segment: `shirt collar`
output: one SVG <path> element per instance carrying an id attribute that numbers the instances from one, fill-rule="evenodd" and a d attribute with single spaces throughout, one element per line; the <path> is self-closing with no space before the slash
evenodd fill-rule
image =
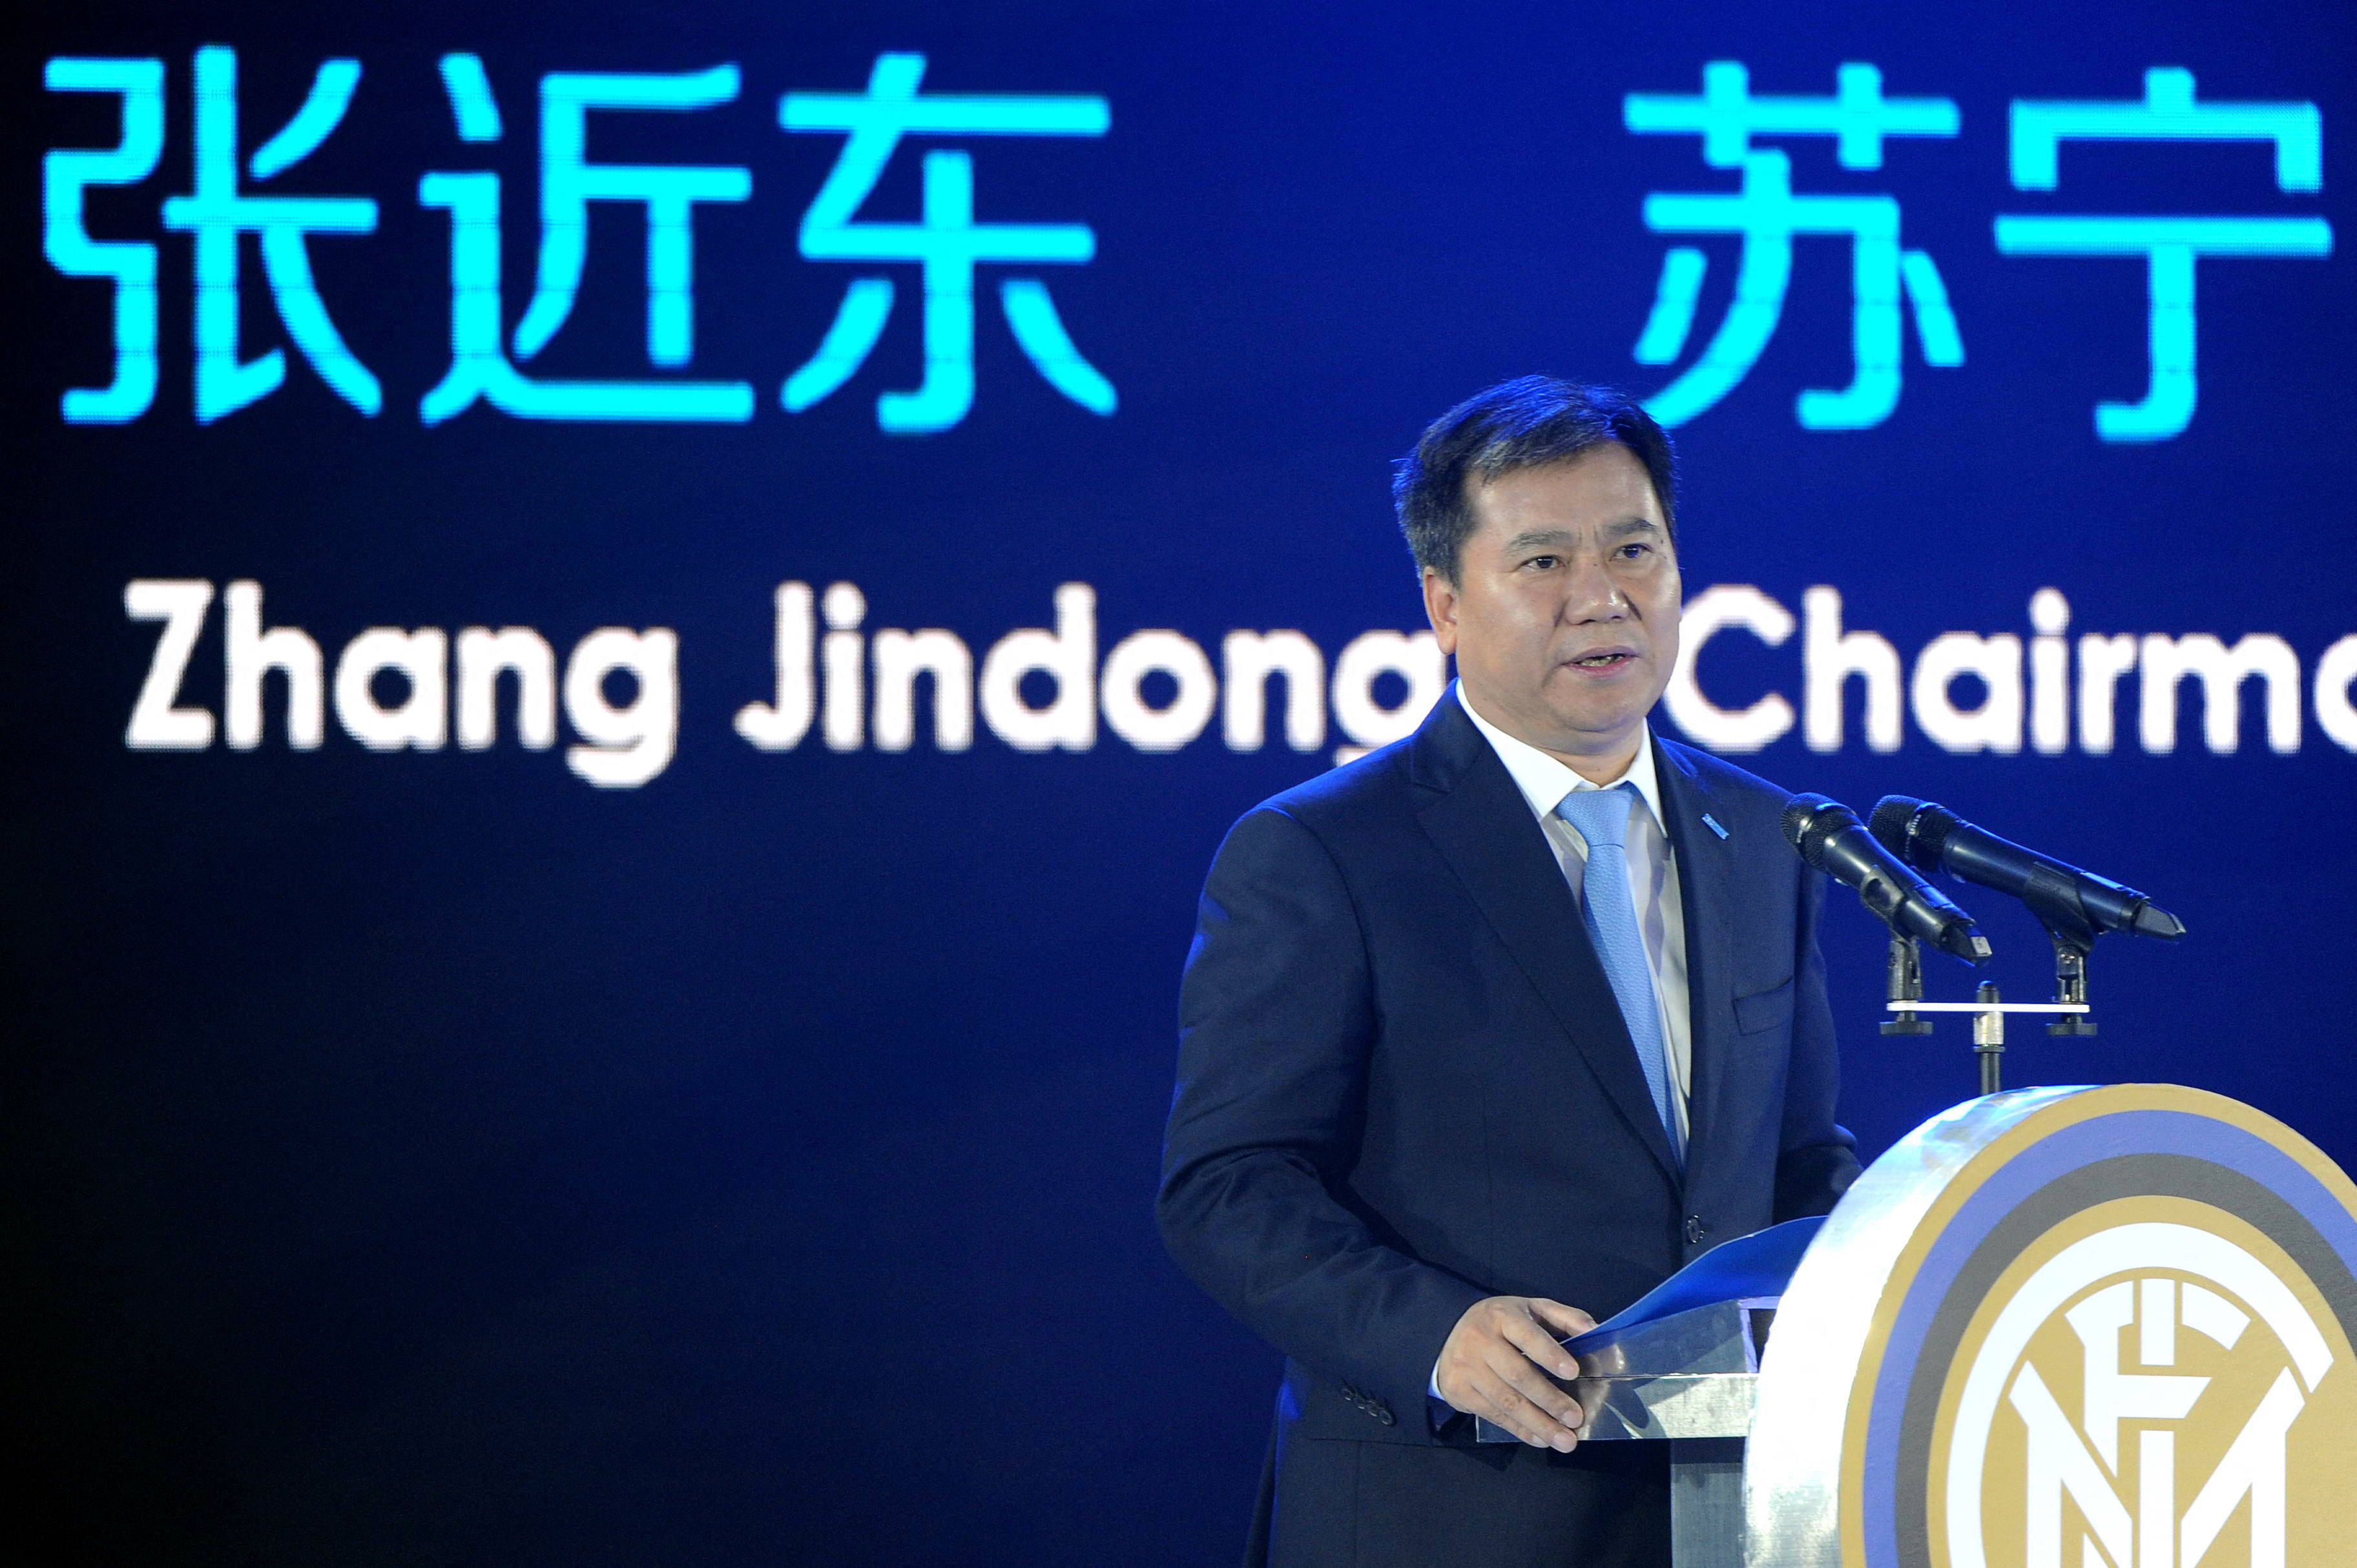
<path id="1" fill-rule="evenodd" d="M 1460 683 L 1452 682 L 1452 691 L 1465 713 L 1490 743 L 1535 815 L 1544 822 L 1566 795 L 1578 789 L 1612 789 L 1624 782 L 1632 785 L 1658 826 L 1665 823 L 1660 800 L 1650 726 L 1646 727 L 1631 766 L 1620 777 L 1598 786 L 1547 753 L 1502 731 L 1484 717 L 1466 698 Z"/>

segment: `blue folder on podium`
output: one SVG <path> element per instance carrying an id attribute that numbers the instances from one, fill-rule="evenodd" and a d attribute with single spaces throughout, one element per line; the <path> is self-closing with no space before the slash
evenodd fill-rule
<path id="1" fill-rule="evenodd" d="M 1588 1332 L 1563 1342 L 1578 1360 L 1581 1374 L 1566 1386 L 1584 1410 L 1582 1441 L 1667 1441 L 1670 1457 L 1673 1568 L 1738 1568 L 1745 1561 L 1744 1441 L 1751 1427 L 1761 1353 L 1785 1287 L 1824 1221 L 1810 1216 L 1734 1239 L 1705 1253 L 1632 1305 Z M 1518 1441 L 1503 1429 L 1477 1419 L 1477 1436 L 1484 1444 Z"/>
<path id="2" fill-rule="evenodd" d="M 1585 1440 L 1738 1439 L 1748 1432 L 1759 1359 L 1784 1287 L 1824 1221 L 1809 1216 L 1731 1240 L 1702 1255 L 1620 1313 L 1564 1344 L 1580 1361 L 1581 1376 L 1568 1386 L 1586 1412 Z M 1484 1443 L 1518 1441 L 1506 1430 L 1479 1420 L 1476 1435 Z"/>

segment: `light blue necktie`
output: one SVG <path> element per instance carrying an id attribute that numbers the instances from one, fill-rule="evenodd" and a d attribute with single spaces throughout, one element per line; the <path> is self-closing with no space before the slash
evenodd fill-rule
<path id="1" fill-rule="evenodd" d="M 1652 971 L 1642 940 L 1629 875 L 1626 839 L 1631 812 L 1638 798 L 1633 787 L 1625 783 L 1608 790 L 1576 789 L 1559 801 L 1555 812 L 1579 832 L 1587 845 L 1582 899 L 1587 929 L 1620 1005 L 1644 1078 L 1677 1162 L 1682 1169 L 1685 1152 L 1670 1097 L 1672 1091 Z"/>

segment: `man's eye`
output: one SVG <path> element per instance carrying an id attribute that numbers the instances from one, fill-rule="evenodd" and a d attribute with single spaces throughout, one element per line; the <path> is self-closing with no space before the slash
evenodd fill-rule
<path id="1" fill-rule="evenodd" d="M 1631 542 L 1621 546 L 1620 553 L 1625 559 L 1635 559 L 1651 553 L 1652 548 L 1649 544 L 1640 542 Z"/>
<path id="2" fill-rule="evenodd" d="M 1523 564 L 1527 567 L 1534 567 L 1541 569 L 1551 569 L 1558 564 L 1560 558 L 1551 555 L 1541 555 L 1527 559 Z"/>

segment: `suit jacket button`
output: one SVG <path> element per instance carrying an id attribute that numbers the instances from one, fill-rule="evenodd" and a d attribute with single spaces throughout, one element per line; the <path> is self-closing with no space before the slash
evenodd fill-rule
<path id="1" fill-rule="evenodd" d="M 1368 1407 L 1369 1412 L 1376 1418 L 1382 1425 L 1388 1427 L 1395 1425 L 1395 1418 L 1387 1406 L 1378 1400 L 1371 1402 Z"/>
<path id="2" fill-rule="evenodd" d="M 1685 1219 L 1684 1231 L 1685 1240 L 1689 1245 L 1700 1245 L 1708 1231 L 1708 1227 L 1699 1216 L 1691 1215 Z"/>
<path id="3" fill-rule="evenodd" d="M 1361 1397 L 1356 1389 L 1346 1383 L 1340 1386 L 1340 1391 L 1345 1401 L 1355 1405 L 1361 1405 Z"/>

